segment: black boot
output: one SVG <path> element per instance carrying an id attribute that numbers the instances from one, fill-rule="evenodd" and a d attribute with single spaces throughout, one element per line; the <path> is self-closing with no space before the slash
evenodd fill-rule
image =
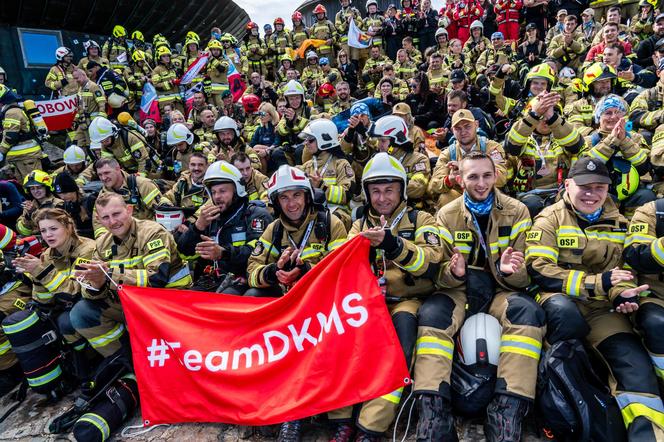
<path id="1" fill-rule="evenodd" d="M 330 441 L 331 442 L 348 442 L 352 441 L 355 433 L 355 429 L 353 425 L 349 423 L 338 423 L 336 426 L 334 435 Z"/>
<path id="2" fill-rule="evenodd" d="M 487 408 L 487 419 L 484 428 L 485 435 L 487 442 L 517 442 L 521 440 L 521 436 L 522 420 L 528 412 L 530 407 L 529 401 L 514 396 L 502 394 L 496 394 Z"/>
<path id="3" fill-rule="evenodd" d="M 454 442 L 458 441 L 458 436 L 455 429 L 451 406 L 448 400 L 439 395 L 423 393 L 418 396 L 417 401 L 419 418 L 417 426 L 416 438 L 418 442 Z"/>
<path id="4" fill-rule="evenodd" d="M 301 420 L 296 420 L 282 423 L 277 440 L 277 442 L 299 442 L 301 438 Z"/>
<path id="5" fill-rule="evenodd" d="M 3 397 L 9 393 L 21 382 L 24 377 L 24 375 L 19 363 L 15 363 L 14 365 L 9 368 L 4 370 L 0 370 L 0 398 Z"/>

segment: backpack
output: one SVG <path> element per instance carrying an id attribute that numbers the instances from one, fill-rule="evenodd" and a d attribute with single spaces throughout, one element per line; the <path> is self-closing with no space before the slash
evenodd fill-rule
<path id="1" fill-rule="evenodd" d="M 657 238 L 664 236 L 664 198 L 659 198 L 661 199 L 656 200 L 655 205 L 656 227 L 656 234 Z"/>
<path id="2" fill-rule="evenodd" d="M 545 427 L 545 434 L 558 440 L 589 441 L 604 441 L 609 442 L 626 440 L 626 432 L 619 406 L 604 383 L 594 373 L 588 356 L 580 340 L 573 339 L 558 342 L 552 345 L 541 358 L 538 369 L 536 405 Z"/>
<path id="3" fill-rule="evenodd" d="M 455 141 L 454 136 L 450 141 L 448 149 L 450 153 L 450 160 L 448 161 L 457 161 L 457 154 L 455 146 Z M 480 151 L 483 153 L 486 153 L 486 138 L 483 136 L 479 136 Z"/>

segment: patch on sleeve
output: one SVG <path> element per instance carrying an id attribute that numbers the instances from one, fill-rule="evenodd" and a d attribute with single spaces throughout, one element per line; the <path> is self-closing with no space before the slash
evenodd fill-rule
<path id="1" fill-rule="evenodd" d="M 258 241 L 255 246 L 253 252 L 252 250 L 252 255 L 255 256 L 259 256 L 263 253 L 264 249 L 264 245 L 262 242 Z"/>
<path id="2" fill-rule="evenodd" d="M 636 233 L 647 234 L 648 232 L 648 224 L 646 223 L 635 223 L 630 225 L 629 232 L 630 234 Z"/>
<path id="3" fill-rule="evenodd" d="M 424 235 L 425 242 L 430 245 L 439 246 L 440 244 L 440 240 L 439 236 L 434 233 L 430 232 L 425 232 Z"/>
<path id="4" fill-rule="evenodd" d="M 423 163 L 422 162 L 415 164 L 414 169 L 417 172 L 421 172 L 426 170 L 426 165 Z"/>
<path id="5" fill-rule="evenodd" d="M 541 241 L 542 234 L 542 230 L 531 230 L 526 233 L 526 241 Z"/>
<path id="6" fill-rule="evenodd" d="M 256 218 L 251 221 L 251 229 L 255 231 L 260 231 L 261 233 L 264 229 L 265 225 L 264 220 L 259 218 Z"/>
<path id="7" fill-rule="evenodd" d="M 102 96 L 102 92 L 99 90 L 97 90 L 94 92 L 94 96 L 98 98 Z"/>
<path id="8" fill-rule="evenodd" d="M 490 157 L 494 162 L 499 161 L 503 161 L 503 157 L 501 153 L 496 149 L 495 149 L 490 153 Z"/>
<path id="9" fill-rule="evenodd" d="M 161 239 L 157 239 L 147 243 L 148 250 L 151 251 L 164 247 L 164 244 L 162 240 Z"/>
<path id="10" fill-rule="evenodd" d="M 473 239 L 471 231 L 455 231 L 454 234 L 454 241 L 457 242 L 471 242 Z"/>
<path id="11" fill-rule="evenodd" d="M 133 152 L 133 156 L 137 159 L 140 159 L 142 154 L 141 153 L 140 149 L 137 149 L 137 150 Z"/>

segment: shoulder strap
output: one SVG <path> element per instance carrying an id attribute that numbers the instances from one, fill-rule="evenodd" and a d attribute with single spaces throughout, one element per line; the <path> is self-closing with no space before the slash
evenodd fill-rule
<path id="1" fill-rule="evenodd" d="M 661 199 L 656 200 L 655 204 L 656 226 L 656 234 L 658 238 L 664 236 L 664 198 L 659 198 Z"/>
<path id="2" fill-rule="evenodd" d="M 326 210 L 320 210 L 317 212 L 317 216 L 315 228 L 315 232 L 317 237 L 323 240 L 326 250 L 331 238 L 331 216 L 329 210 L 325 209 Z"/>
<path id="3" fill-rule="evenodd" d="M 450 144 L 448 148 L 450 153 L 450 161 L 457 161 L 457 152 L 456 143 L 452 143 L 454 144 Z"/>
<path id="4" fill-rule="evenodd" d="M 270 255 L 271 249 L 274 248 L 277 250 L 277 254 L 281 254 L 281 241 L 283 234 L 283 226 L 279 218 L 277 217 L 275 225 L 272 232 L 271 245 L 266 256 L 266 262 L 267 264 L 267 259 Z"/>
<path id="5" fill-rule="evenodd" d="M 409 220 L 414 227 L 417 228 L 417 219 L 419 211 L 415 209 L 408 211 L 408 216 Z"/>
<path id="6" fill-rule="evenodd" d="M 138 188 L 136 176 L 130 173 L 127 178 L 127 182 L 132 200 L 136 201 L 137 209 L 139 210 L 143 207 L 143 203 L 140 191 Z"/>

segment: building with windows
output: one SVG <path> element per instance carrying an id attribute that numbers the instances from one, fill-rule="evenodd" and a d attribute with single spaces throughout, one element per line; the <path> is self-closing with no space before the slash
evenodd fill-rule
<path id="1" fill-rule="evenodd" d="M 140 30 L 148 43 L 154 34 L 161 33 L 173 44 L 181 40 L 189 30 L 199 33 L 203 42 L 208 42 L 211 27 L 217 26 L 224 32 L 229 32 L 241 38 L 245 24 L 249 19 L 247 13 L 231 0 L 118 0 L 105 2 L 84 0 L 4 0 L 0 9 L 0 64 L 6 72 L 11 86 L 23 96 L 42 99 L 50 94 L 43 83 L 48 70 L 55 61 L 54 51 L 60 46 L 70 47 L 74 52 L 76 61 L 86 54 L 82 42 L 94 38 L 101 46 L 110 37 L 114 24 L 124 25 L 130 35 L 133 30 Z"/>

